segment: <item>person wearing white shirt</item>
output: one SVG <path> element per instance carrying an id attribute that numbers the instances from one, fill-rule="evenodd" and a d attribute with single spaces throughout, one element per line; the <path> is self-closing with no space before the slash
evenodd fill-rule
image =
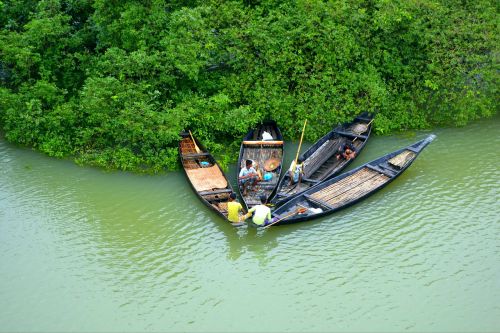
<path id="1" fill-rule="evenodd" d="M 258 175 L 256 171 L 252 166 L 253 162 L 252 160 L 246 160 L 246 166 L 240 170 L 239 177 L 238 176 L 239 183 L 243 188 L 243 193 L 241 193 L 245 196 L 247 192 L 247 188 L 249 184 L 255 185 L 256 184 L 258 179 Z"/>

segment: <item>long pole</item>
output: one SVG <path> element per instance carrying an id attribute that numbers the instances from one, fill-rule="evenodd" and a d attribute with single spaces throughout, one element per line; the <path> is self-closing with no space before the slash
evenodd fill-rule
<path id="1" fill-rule="evenodd" d="M 189 133 L 192 140 L 193 141 L 196 152 L 199 154 L 201 151 L 197 145 L 195 140 L 190 130 L 189 129 Z"/>
<path id="2" fill-rule="evenodd" d="M 297 164 L 298 158 L 300 152 L 301 146 L 303 139 L 304 134 L 307 122 L 307 118 L 304 123 L 304 124 L 300 140 L 298 148 L 295 159 L 295 164 Z"/>
<path id="3" fill-rule="evenodd" d="M 285 219 L 294 215 L 305 212 L 308 209 L 301 206 L 301 208 L 296 209 L 296 211 L 289 214 L 272 223 L 265 226 L 264 225 L 264 229 L 268 228 L 273 225 L 279 222 L 280 222 Z"/>

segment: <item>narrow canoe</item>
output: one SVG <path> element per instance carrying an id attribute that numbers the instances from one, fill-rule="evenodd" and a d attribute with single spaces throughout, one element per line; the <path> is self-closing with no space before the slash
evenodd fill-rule
<path id="1" fill-rule="evenodd" d="M 274 121 L 267 121 L 248 132 L 244 138 L 240 148 L 237 178 L 242 168 L 245 168 L 245 160 L 251 160 L 257 163 L 258 167 L 262 174 L 263 180 L 259 182 L 245 194 L 243 192 L 243 188 L 238 180 L 238 184 L 241 196 L 247 208 L 250 208 L 261 203 L 260 197 L 265 196 L 268 200 L 274 192 L 278 183 L 281 173 L 283 160 L 284 144 L 282 134 Z M 272 138 L 268 137 L 264 132 L 267 132 Z"/>
<path id="2" fill-rule="evenodd" d="M 290 224 L 313 219 L 332 213 L 354 204 L 383 188 L 407 169 L 413 162 L 424 148 L 436 138 L 433 134 L 420 141 L 367 163 L 346 173 L 325 181 L 293 197 L 287 202 L 275 209 L 273 215 L 279 219 L 275 225 Z"/>
<path id="3" fill-rule="evenodd" d="M 213 157 L 200 143 L 197 139 L 193 137 L 187 132 L 180 132 L 181 139 L 179 142 L 179 154 L 183 168 L 192 187 L 200 199 L 210 208 L 227 220 L 227 203 L 230 195 L 233 191 L 230 183 L 220 167 Z"/>
<path id="4" fill-rule="evenodd" d="M 354 160 L 365 146 L 371 133 L 373 116 L 366 112 L 357 116 L 352 122 L 343 124 L 336 127 L 320 139 L 306 151 L 301 156 L 304 164 L 304 173 L 303 178 L 300 183 L 290 185 L 290 178 L 287 171 L 279 183 L 275 195 L 272 200 L 272 204 L 280 205 L 287 201 L 290 197 L 303 192 L 313 186 L 338 174 Z M 336 156 L 339 148 L 346 143 L 351 143 L 356 151 L 355 157 L 348 160 L 343 158 L 337 159 Z"/>

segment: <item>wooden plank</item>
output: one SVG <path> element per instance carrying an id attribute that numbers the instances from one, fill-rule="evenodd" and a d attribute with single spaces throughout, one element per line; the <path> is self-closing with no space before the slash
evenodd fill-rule
<path id="1" fill-rule="evenodd" d="M 182 157 L 185 158 L 196 158 L 201 157 L 210 156 L 210 153 L 191 153 L 187 154 L 183 154 Z"/>
<path id="2" fill-rule="evenodd" d="M 308 178 L 302 178 L 302 181 L 305 182 L 316 183 L 314 184 L 321 182 L 318 180 L 316 180 Z"/>
<path id="3" fill-rule="evenodd" d="M 367 164 L 366 167 L 371 169 L 382 174 L 391 178 L 395 176 L 398 173 L 396 172 L 391 172 L 390 170 L 386 170 L 381 168 L 376 165 L 373 165 Z"/>
<path id="4" fill-rule="evenodd" d="M 321 207 L 322 208 L 330 210 L 334 208 L 328 204 L 328 203 L 311 197 L 310 195 L 306 194 L 303 196 L 310 202 L 316 205 Z"/>
<path id="5" fill-rule="evenodd" d="M 414 148 L 410 146 L 411 147 L 406 147 L 406 150 L 409 150 L 417 154 L 420 152 L 419 150 Z"/>
<path id="6" fill-rule="evenodd" d="M 333 193 L 337 193 L 345 189 L 345 185 L 355 186 L 361 183 L 374 176 L 376 173 L 368 169 L 364 168 L 346 177 L 341 180 L 334 183 L 312 194 L 312 196 L 316 198 L 321 200 L 321 199 L 330 195 Z"/>
<path id="7" fill-rule="evenodd" d="M 349 183 L 345 184 L 349 186 L 342 186 L 344 187 L 338 189 L 338 191 L 332 191 L 325 193 L 320 196 L 313 196 L 316 198 L 327 202 L 331 200 L 336 197 L 338 197 L 356 188 L 361 187 L 365 184 L 371 181 L 371 180 L 379 175 L 378 173 L 374 173 L 367 178 L 361 180 L 357 182 Z"/>
<path id="8" fill-rule="evenodd" d="M 311 156 L 304 161 L 304 172 L 307 177 L 312 177 L 317 170 L 333 157 L 337 152 L 338 148 L 344 139 L 335 138 L 337 139 L 326 140 Z"/>
<path id="9" fill-rule="evenodd" d="M 357 199 L 378 188 L 387 182 L 390 178 L 384 175 L 379 174 L 368 181 L 359 185 L 361 186 L 354 187 L 343 193 L 337 196 L 331 198 L 327 200 L 328 204 L 338 207 L 342 206 Z"/>
<path id="10" fill-rule="evenodd" d="M 219 167 L 216 165 L 210 167 L 193 169 L 185 169 L 187 175 L 197 192 L 208 191 L 212 189 L 223 189 L 227 188 L 228 184 L 226 179 Z"/>
<path id="11" fill-rule="evenodd" d="M 243 144 L 246 145 L 283 145 L 284 143 L 284 141 L 243 141 Z"/>
<path id="12" fill-rule="evenodd" d="M 335 130 L 335 133 L 345 136 L 353 137 L 366 140 L 369 137 L 365 135 L 358 135 L 354 133 L 350 132 L 339 131 Z"/>
<path id="13" fill-rule="evenodd" d="M 219 189 L 221 190 L 207 191 L 198 192 L 198 194 L 203 196 L 204 195 L 210 195 L 224 193 L 232 192 L 232 190 L 230 189 Z"/>
<path id="14" fill-rule="evenodd" d="M 368 123 L 369 122 L 373 120 L 373 118 L 368 118 L 360 116 L 359 116 L 354 120 L 358 120 L 363 121 Z"/>

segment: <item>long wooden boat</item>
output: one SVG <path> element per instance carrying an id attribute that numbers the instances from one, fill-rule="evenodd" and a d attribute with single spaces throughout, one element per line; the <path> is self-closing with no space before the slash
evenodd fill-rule
<path id="1" fill-rule="evenodd" d="M 367 163 L 346 173 L 325 181 L 296 196 L 274 210 L 273 215 L 278 218 L 276 225 L 290 224 L 323 216 L 337 211 L 354 204 L 383 188 L 407 169 L 413 162 L 424 148 L 436 138 L 433 134 L 420 141 Z"/>
<path id="2" fill-rule="evenodd" d="M 275 195 L 271 201 L 276 205 L 282 204 L 294 195 L 301 193 L 313 186 L 336 175 L 351 163 L 356 158 L 346 159 L 336 157 L 338 150 L 343 144 L 350 143 L 356 149 L 356 157 L 365 146 L 370 135 L 371 134 L 373 115 L 365 112 L 357 116 L 352 122 L 343 124 L 336 127 L 320 139 L 300 156 L 304 162 L 304 174 L 300 183 L 290 185 L 290 178 L 287 171 L 279 183 Z"/>
<path id="3" fill-rule="evenodd" d="M 281 173 L 283 160 L 284 144 L 282 134 L 274 121 L 267 121 L 257 127 L 257 128 L 250 130 L 244 138 L 240 148 L 237 178 L 241 170 L 245 165 L 246 160 L 255 161 L 264 179 L 258 182 L 254 187 L 250 187 L 246 194 L 243 193 L 243 188 L 239 181 L 238 182 L 240 193 L 247 208 L 250 208 L 261 203 L 260 197 L 265 196 L 268 200 L 274 192 L 279 180 Z"/>
<path id="4" fill-rule="evenodd" d="M 179 142 L 179 154 L 183 168 L 192 187 L 202 201 L 210 208 L 227 220 L 227 204 L 229 197 L 233 190 L 229 181 L 216 161 L 210 153 L 188 132 L 180 132 L 181 139 Z"/>

